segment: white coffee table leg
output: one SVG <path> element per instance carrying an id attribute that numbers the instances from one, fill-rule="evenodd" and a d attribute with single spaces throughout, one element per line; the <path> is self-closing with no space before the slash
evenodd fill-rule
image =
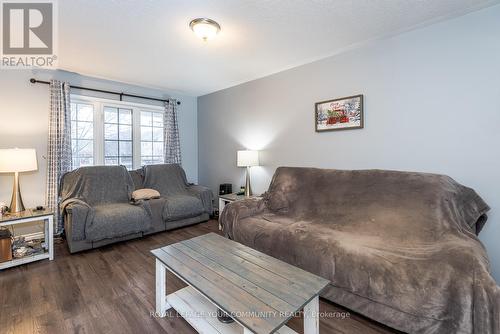
<path id="1" fill-rule="evenodd" d="M 317 296 L 311 300 L 304 308 L 304 334 L 319 334 L 319 297 Z"/>
<path id="2" fill-rule="evenodd" d="M 167 311 L 170 307 L 167 302 L 166 295 L 167 297 L 166 290 L 166 268 L 160 260 L 156 259 L 156 312 L 159 317 L 165 317 Z"/>

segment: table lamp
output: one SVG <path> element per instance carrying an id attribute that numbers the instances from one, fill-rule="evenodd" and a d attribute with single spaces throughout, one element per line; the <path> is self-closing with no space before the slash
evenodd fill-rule
<path id="1" fill-rule="evenodd" d="M 237 167 L 246 167 L 246 175 L 245 196 L 248 197 L 252 195 L 250 183 L 250 167 L 259 165 L 259 158 L 258 151 L 248 150 L 238 150 L 237 153 Z"/>
<path id="2" fill-rule="evenodd" d="M 20 212 L 25 210 L 21 195 L 19 184 L 19 172 L 37 171 L 37 164 L 36 149 L 0 149 L 0 173 L 14 173 L 14 180 L 12 197 L 9 210 L 12 213 Z"/>

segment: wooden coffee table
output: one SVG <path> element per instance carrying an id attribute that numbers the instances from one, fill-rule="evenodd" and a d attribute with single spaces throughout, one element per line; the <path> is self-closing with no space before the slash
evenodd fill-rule
<path id="1" fill-rule="evenodd" d="M 200 333 L 278 333 L 287 334 L 296 332 L 285 326 L 286 322 L 300 310 L 304 309 L 304 334 L 319 334 L 319 293 L 328 285 L 329 281 L 214 233 L 204 235 L 150 251 L 156 256 L 156 311 L 159 316 L 164 317 L 168 309 L 173 308 L 193 327 Z M 166 296 L 166 269 L 185 282 L 188 286 Z M 235 322 L 230 324 L 223 324 L 216 317 L 217 307 L 231 315 Z"/>

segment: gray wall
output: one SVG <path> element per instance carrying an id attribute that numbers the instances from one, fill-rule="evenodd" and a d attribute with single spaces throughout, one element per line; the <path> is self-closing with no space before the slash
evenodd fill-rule
<path id="1" fill-rule="evenodd" d="M 262 167 L 252 168 L 253 188 L 258 193 L 264 192 L 276 167 L 283 165 L 296 166 L 311 166 L 344 169 L 369 169 L 373 168 L 443 173 L 475 189 L 492 207 L 489 222 L 480 236 L 487 248 L 497 282 L 500 281 L 500 156 L 500 5 L 374 43 L 355 50 L 198 98 L 199 181 L 217 191 L 218 184 L 229 181 L 238 186 L 244 184 L 244 170 L 236 167 L 236 150 L 244 148 L 261 149 Z M 365 95 L 365 129 L 323 133 L 314 133 L 313 106 L 315 102 L 359 93 Z"/>
<path id="2" fill-rule="evenodd" d="M 74 85 L 140 94 L 155 97 L 171 97 L 178 98 L 182 103 L 179 109 L 179 122 L 183 165 L 190 181 L 197 182 L 198 171 L 197 132 L 197 111 L 196 98 L 115 82 L 87 77 L 64 71 L 39 71 L 13 70 L 0 70 L 0 148 L 9 148 L 13 147 L 26 148 L 36 148 L 38 157 L 39 168 L 38 172 L 26 173 L 21 174 L 21 185 L 24 202 L 27 207 L 32 207 L 44 203 L 46 175 L 46 162 L 42 157 L 47 155 L 47 141 L 49 98 L 49 87 L 45 85 L 34 85 L 29 82 L 29 78 L 34 77 L 41 80 L 48 80 L 52 78 L 68 81 Z M 10 203 L 13 175 L 0 174 L 0 201 Z M 113 99 L 113 96 L 93 93 L 94 96 Z M 89 92 L 72 90 L 72 93 L 89 95 Z M 144 100 L 128 100 L 143 103 L 151 103 Z"/>

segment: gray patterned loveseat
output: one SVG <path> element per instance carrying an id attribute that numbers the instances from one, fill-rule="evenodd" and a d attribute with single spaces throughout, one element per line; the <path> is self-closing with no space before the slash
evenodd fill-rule
<path id="1" fill-rule="evenodd" d="M 124 166 L 105 166 L 83 167 L 65 174 L 61 181 L 61 201 L 60 208 L 64 221 L 65 232 L 69 249 L 71 253 L 94 248 L 120 241 L 141 237 L 145 235 L 197 223 L 208 220 L 212 210 L 213 195 L 209 189 L 201 186 L 188 184 L 184 170 L 177 164 L 146 165 L 142 169 L 128 172 Z M 132 191 L 144 188 L 150 188 L 159 191 L 162 197 L 135 203 L 131 201 Z"/>

